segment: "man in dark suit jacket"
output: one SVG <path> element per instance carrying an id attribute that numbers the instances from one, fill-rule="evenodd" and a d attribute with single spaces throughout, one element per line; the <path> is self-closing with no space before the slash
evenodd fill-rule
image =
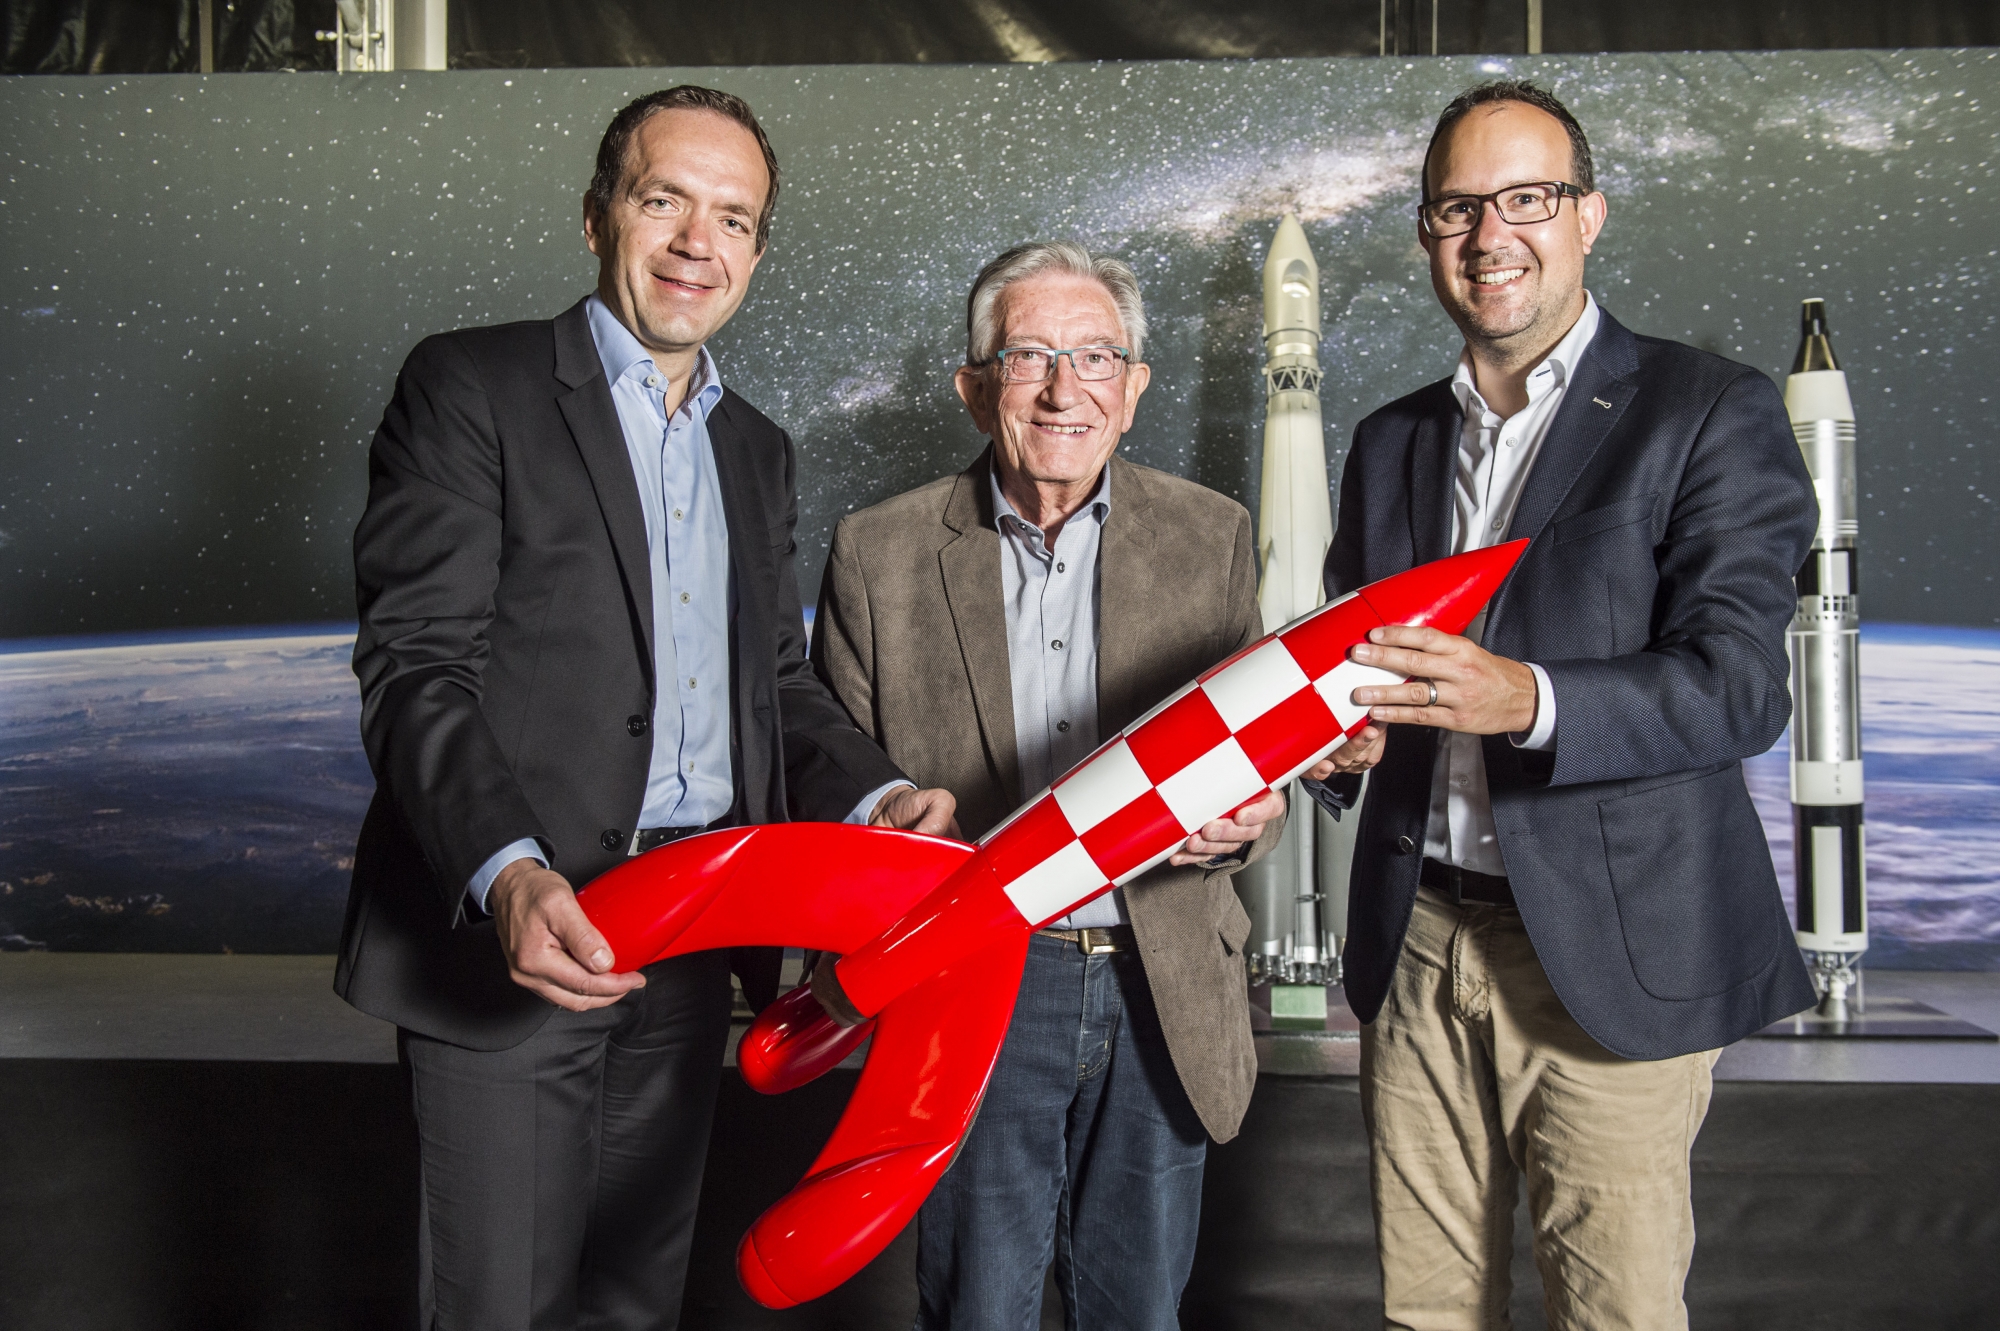
<path id="1" fill-rule="evenodd" d="M 422 1163 L 421 1298 L 426 1328 L 663 1328 L 675 1326 L 731 1000 L 726 956 L 702 953 L 618 975 L 573 890 L 627 857 L 705 828 L 798 818 L 954 830 L 949 794 L 916 791 L 817 681 L 808 666 L 793 561 L 794 451 L 783 431 L 724 387 L 703 344 L 737 309 L 764 249 L 779 179 L 774 155 L 750 108 L 729 94 L 682 86 L 634 101 L 606 129 L 585 210 L 586 236 L 601 265 L 596 293 L 553 320 L 471 329 L 426 339 L 409 357 L 372 448 L 369 502 L 355 537 L 364 741 L 378 784 L 358 845 L 336 988 L 356 1007 L 397 1023 L 414 1094 Z M 746 991 L 775 988 L 775 955 L 744 965 Z"/>
<path id="2" fill-rule="evenodd" d="M 1740 762 L 1771 747 L 1790 715 L 1784 633 L 1816 516 L 1812 489 L 1775 387 L 1760 372 L 1678 344 L 1633 335 L 1595 305 L 1582 285 L 1584 259 L 1605 220 L 1583 132 L 1559 101 L 1528 84 L 1475 88 L 1446 109 L 1428 153 L 1419 228 L 1438 296 L 1467 339 L 1458 373 L 1381 409 L 1359 426 L 1345 468 L 1325 587 L 1332 596 L 1445 555 L 1526 536 L 1534 539 L 1509 581 L 1463 638 L 1424 629 L 1382 629 L 1354 657 L 1413 677 L 1411 683 L 1355 691 L 1376 723 L 1320 769 L 1322 802 L 1344 805 L 1374 763 L 1356 845 L 1345 970 L 1348 999 L 1364 1022 L 1363 1085 L 1389 1325 L 1480 1328 L 1505 1325 L 1515 1181 L 1525 1172 L 1551 1327 L 1680 1327 L 1693 1236 L 1686 1161 L 1707 1105 L 1715 1050 L 1812 1001 Z"/>

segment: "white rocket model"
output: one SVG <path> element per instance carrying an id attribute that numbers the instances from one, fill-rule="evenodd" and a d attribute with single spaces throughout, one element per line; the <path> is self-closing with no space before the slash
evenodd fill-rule
<path id="1" fill-rule="evenodd" d="M 1263 270 L 1266 405 L 1258 530 L 1260 572 L 1259 601 L 1265 629 L 1270 632 L 1315 608 L 1323 602 L 1322 568 L 1333 533 L 1321 409 L 1319 270 L 1297 217 L 1287 213 L 1279 225 Z M 1237 886 L 1253 924 L 1247 948 L 1253 975 L 1279 985 L 1321 986 L 1338 978 L 1338 934 L 1344 932 L 1346 868 L 1354 818 L 1336 825 L 1294 786 L 1287 792 L 1292 815 L 1279 848 L 1237 876 Z M 1316 1014 L 1324 1017 L 1322 989 Z M 1274 993 L 1274 1016 L 1282 1005 Z"/>
<path id="2" fill-rule="evenodd" d="M 1788 635 L 1793 701 L 1790 796 L 1793 803 L 1797 939 L 1810 964 L 1824 1018 L 1843 1019 L 1863 1009 L 1859 961 L 1867 945 L 1856 559 L 1857 509 L 1854 413 L 1845 375 L 1838 367 L 1828 337 L 1823 300 L 1803 301 L 1801 344 L 1784 392 L 1788 413 L 1814 483 L 1820 519 L 1807 562 L 1797 576 L 1798 607 Z"/>

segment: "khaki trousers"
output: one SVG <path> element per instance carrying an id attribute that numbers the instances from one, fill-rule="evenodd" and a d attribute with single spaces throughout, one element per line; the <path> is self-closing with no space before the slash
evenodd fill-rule
<path id="1" fill-rule="evenodd" d="M 1714 1051 L 1655 1061 L 1627 1061 L 1604 1050 L 1580 1029 L 1553 992 L 1515 908 L 1453 902 L 1426 887 L 1420 892 L 1390 990 L 1377 1020 L 1362 1030 L 1361 1085 L 1388 1326 L 1409 1331 L 1479 1331 L 1508 1327 L 1517 1179 L 1524 1173 L 1549 1326 L 1555 1331 L 1679 1331 L 1688 1325 L 1682 1293 L 1694 1246 L 1688 1155 L 1709 1103 Z"/>

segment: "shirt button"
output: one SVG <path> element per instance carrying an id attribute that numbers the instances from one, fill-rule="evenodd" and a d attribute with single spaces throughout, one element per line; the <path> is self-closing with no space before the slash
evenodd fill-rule
<path id="1" fill-rule="evenodd" d="M 646 717 L 640 714 L 633 714 L 627 718 L 626 726 L 629 734 L 633 737 L 643 737 L 648 729 L 648 722 Z"/>
<path id="2" fill-rule="evenodd" d="M 678 508 L 675 508 L 672 515 L 675 520 L 682 520 L 684 515 L 683 510 Z"/>
<path id="3" fill-rule="evenodd" d="M 1504 524 L 1501 519 L 1495 519 L 1492 524 L 1492 530 L 1498 532 L 1502 530 Z"/>
<path id="4" fill-rule="evenodd" d="M 1058 562 L 1056 565 L 1057 572 L 1062 572 L 1066 570 L 1066 564 L 1062 562 Z"/>
<path id="5" fill-rule="evenodd" d="M 1054 650 L 1062 650 L 1064 645 L 1061 639 L 1051 640 L 1051 648 Z"/>
<path id="6" fill-rule="evenodd" d="M 1059 733 L 1067 733 L 1070 728 L 1070 722 L 1063 720 L 1057 723 L 1056 728 Z"/>
<path id="7" fill-rule="evenodd" d="M 649 374 L 644 381 L 645 385 L 650 388 L 656 388 L 660 386 L 661 380 L 659 374 Z"/>
<path id="8" fill-rule="evenodd" d="M 691 691 L 697 687 L 697 679 L 694 677 L 688 677 L 688 687 Z"/>
<path id="9" fill-rule="evenodd" d="M 682 604 L 687 604 L 690 600 L 689 593 L 683 592 L 679 594 L 679 599 Z"/>

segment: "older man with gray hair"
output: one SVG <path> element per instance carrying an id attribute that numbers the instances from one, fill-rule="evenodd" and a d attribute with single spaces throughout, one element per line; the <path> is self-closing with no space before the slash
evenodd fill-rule
<path id="1" fill-rule="evenodd" d="M 1261 635 L 1251 525 L 1243 506 L 1198 485 L 1115 457 L 1151 375 L 1140 356 L 1146 324 L 1136 280 L 1127 264 L 1067 242 L 1039 242 L 1007 251 L 981 271 L 968 298 L 968 355 L 954 382 L 988 448 L 965 470 L 845 518 L 837 527 L 821 593 L 812 652 L 815 668 L 857 722 L 915 782 L 952 791 L 963 832 L 975 838 L 1190 678 Z M 1193 1255 L 1206 1142 L 1236 1134 L 1255 1080 L 1241 949 L 1248 927 L 1229 875 L 1276 840 L 1285 805 L 1270 793 L 1231 818 L 1205 826 L 1166 864 L 1056 922 L 1032 940 L 1013 1020 L 974 1129 L 919 1218 L 919 1328 L 1038 1329 L 1044 1274 L 1053 1261 L 1070 1328 L 1172 1328 Z"/>

